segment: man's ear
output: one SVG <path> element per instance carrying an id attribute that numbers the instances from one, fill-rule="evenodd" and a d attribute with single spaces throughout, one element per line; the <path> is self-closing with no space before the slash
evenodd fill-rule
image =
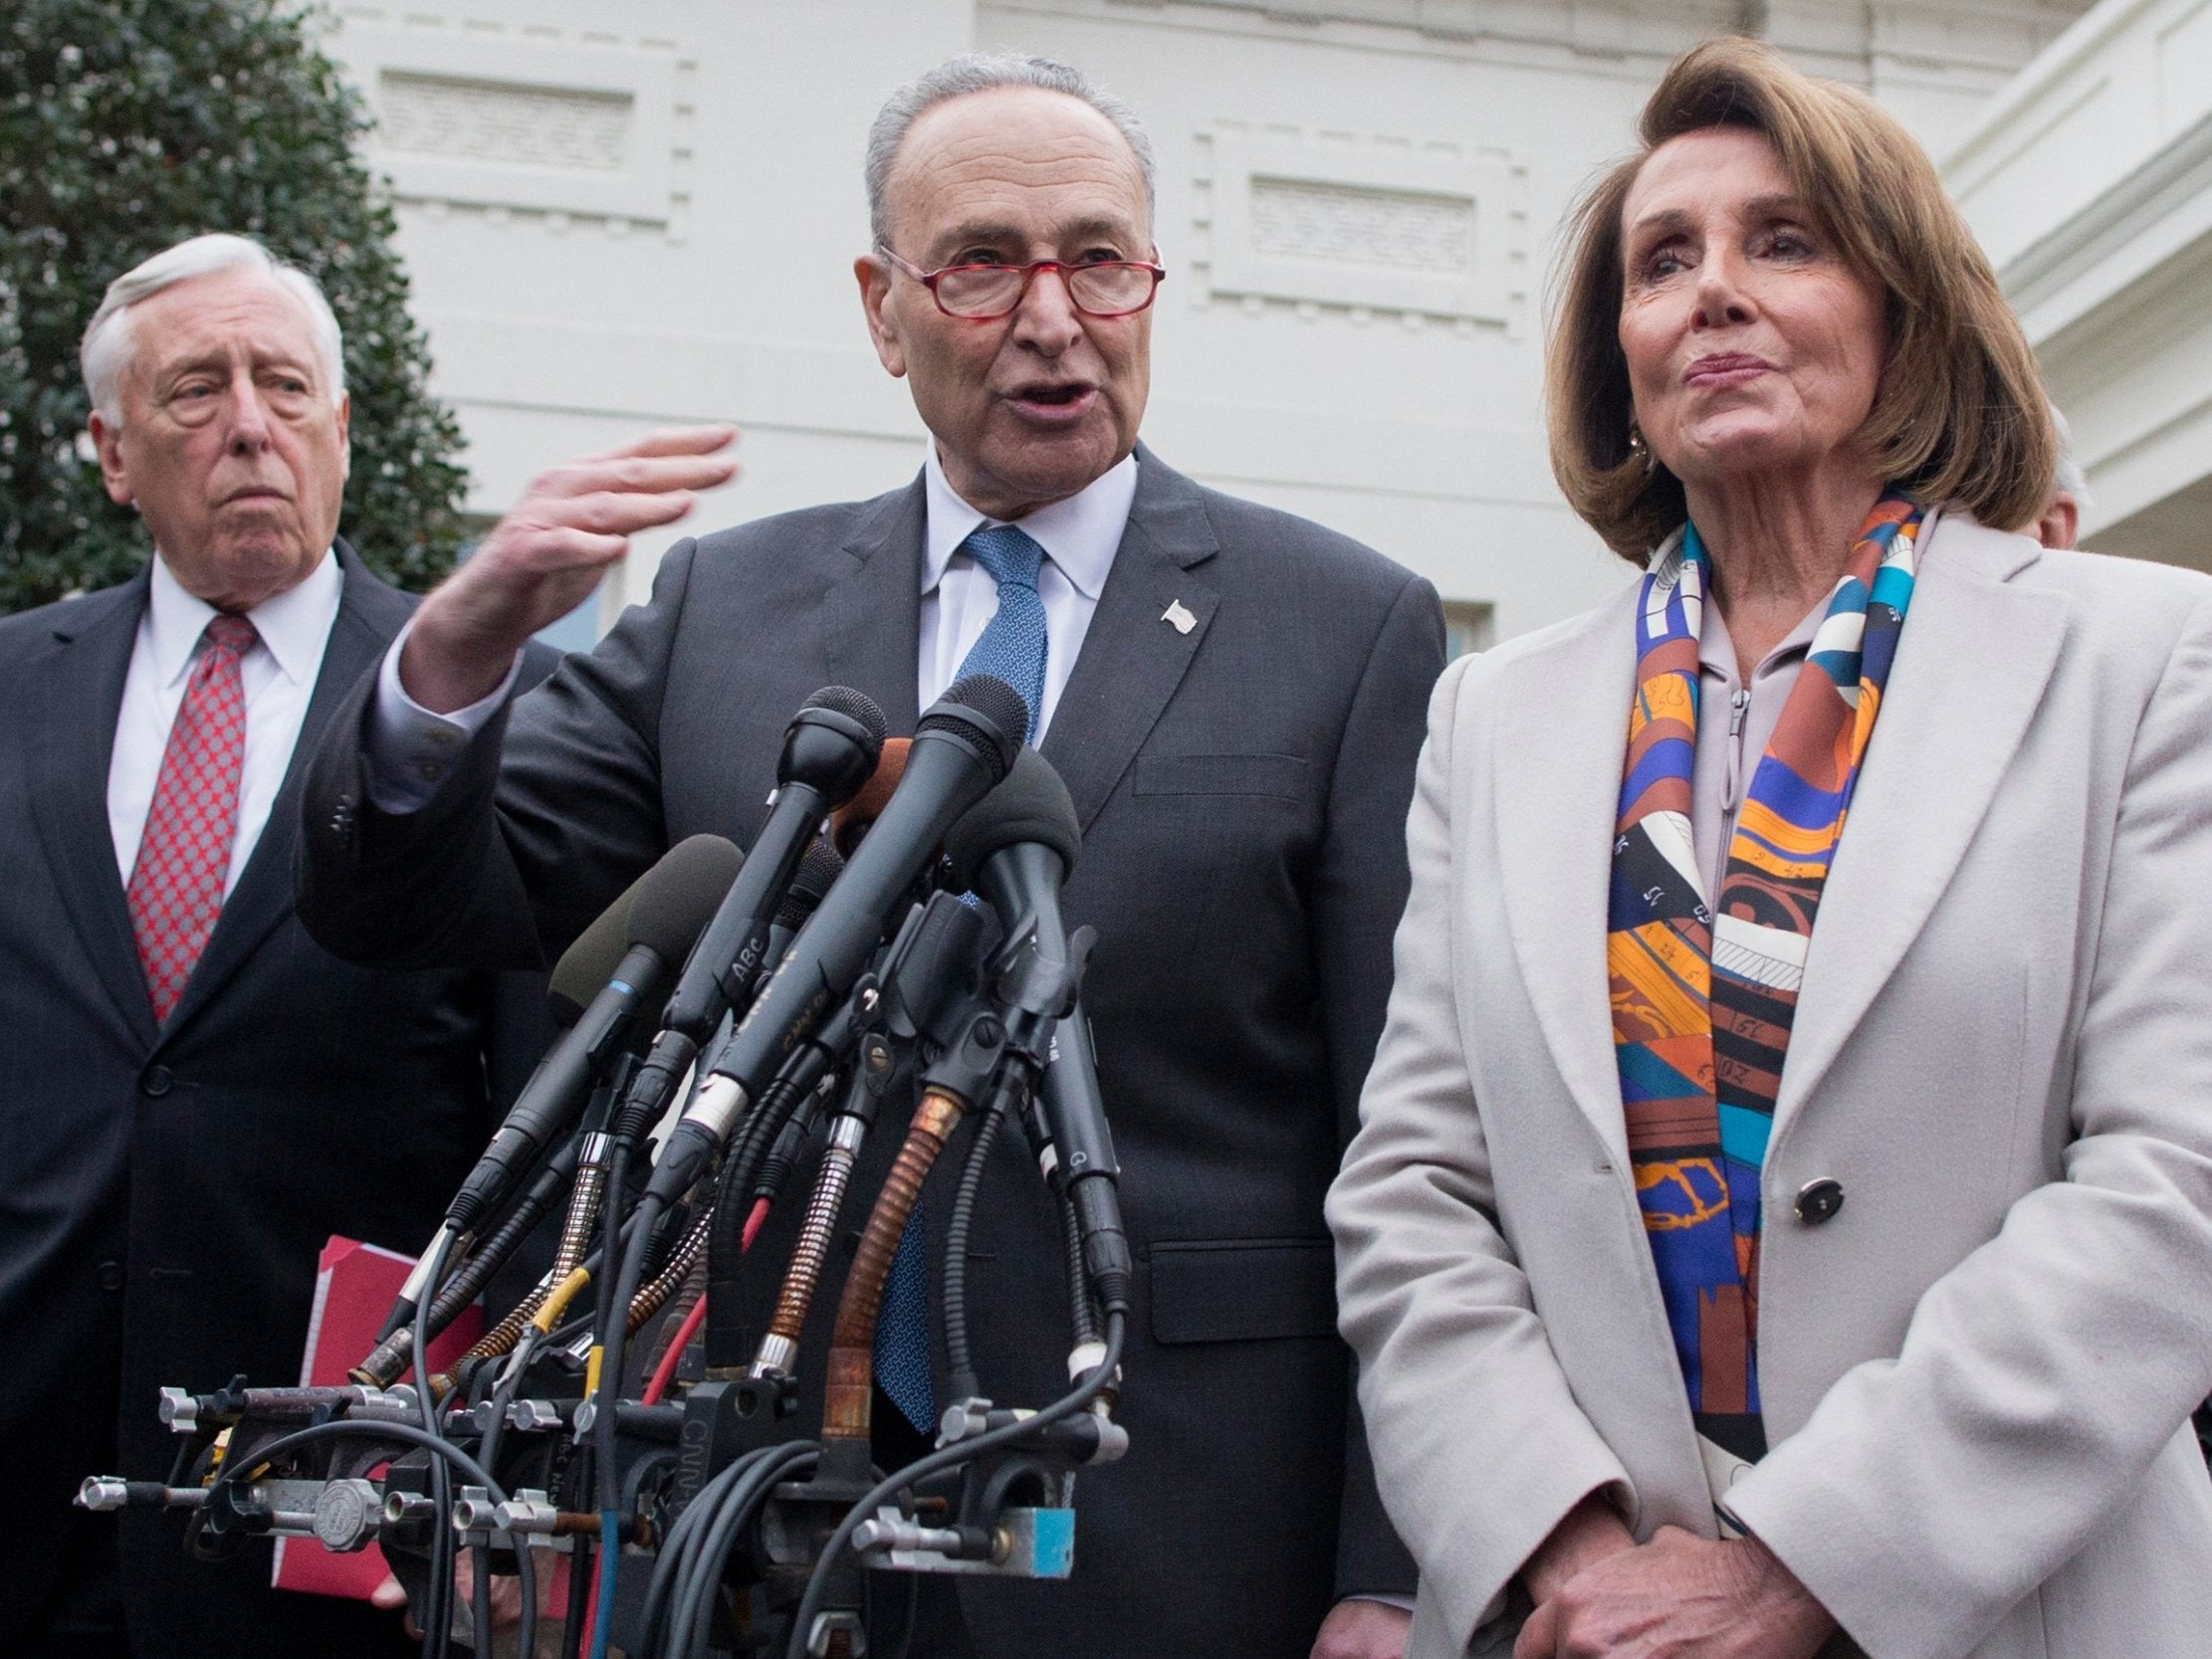
<path id="1" fill-rule="evenodd" d="M 134 494 L 127 479 L 127 470 L 119 451 L 119 429 L 110 424 L 97 409 L 89 417 L 88 430 L 96 448 L 107 492 L 115 503 L 126 506 L 134 504 Z"/>
<path id="2" fill-rule="evenodd" d="M 871 253 L 856 258 L 853 268 L 858 285 L 871 340 L 885 369 L 895 377 L 903 377 L 908 370 L 895 319 L 889 311 L 891 273 L 886 262 Z"/>
<path id="3" fill-rule="evenodd" d="M 349 426 L 350 406 L 350 393 L 341 393 L 336 410 L 336 423 L 341 461 L 341 479 L 349 478 L 350 470 Z"/>

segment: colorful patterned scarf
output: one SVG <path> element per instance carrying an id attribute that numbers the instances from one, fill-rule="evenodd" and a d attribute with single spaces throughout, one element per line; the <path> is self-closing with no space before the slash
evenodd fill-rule
<path id="1" fill-rule="evenodd" d="M 1728 850 L 1716 923 L 1707 904 L 1691 837 L 1692 768 L 1697 728 L 1700 631 L 1709 564 L 1693 525 L 1656 559 L 1644 582 L 1637 622 L 1638 670 L 1608 898 L 1608 961 L 1617 1061 L 1635 1177 L 1680 1365 L 1700 1432 L 1747 1460 L 1763 1454 L 1756 1352 L 1761 1171 L 1808 947 L 1826 876 L 1873 729 L 1912 590 L 1914 547 L 1923 509 L 1890 493 L 1870 514 L 1749 787 Z"/>

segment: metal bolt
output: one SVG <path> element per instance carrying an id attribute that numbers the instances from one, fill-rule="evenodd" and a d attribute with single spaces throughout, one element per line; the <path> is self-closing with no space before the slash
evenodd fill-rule
<path id="1" fill-rule="evenodd" d="M 463 1535 L 491 1527 L 495 1520 L 495 1512 L 486 1488 L 475 1486 L 463 1487 L 451 1513 L 450 1523 L 455 1533 Z"/>
<path id="2" fill-rule="evenodd" d="M 110 1513 L 123 1509 L 127 1503 L 127 1482 L 117 1477 L 89 1477 L 82 1484 L 76 1500 L 77 1506 L 94 1513 Z"/>
<path id="3" fill-rule="evenodd" d="M 328 1482 L 318 1498 L 313 1521 L 314 1534 L 326 1549 L 337 1554 L 361 1550 L 372 1540 L 378 1525 L 380 1510 L 376 1486 L 363 1478 Z"/>
<path id="4" fill-rule="evenodd" d="M 157 1409 L 158 1417 L 176 1433 L 185 1434 L 197 1433 L 198 1428 L 198 1400 L 185 1389 L 178 1387 L 161 1387 Z"/>
<path id="5" fill-rule="evenodd" d="M 550 1431 L 565 1426 L 560 1409 L 550 1401 L 538 1399 L 524 1399 L 512 1402 L 508 1411 L 509 1424 L 524 1431 Z"/>
<path id="6" fill-rule="evenodd" d="M 544 1490 L 522 1489 L 507 1503 L 497 1506 L 493 1513 L 494 1522 L 501 1530 L 533 1534 L 553 1534 L 556 1529 L 559 1513 Z"/>

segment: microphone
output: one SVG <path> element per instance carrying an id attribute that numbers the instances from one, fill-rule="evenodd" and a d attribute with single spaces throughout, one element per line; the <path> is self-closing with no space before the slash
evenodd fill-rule
<path id="1" fill-rule="evenodd" d="M 733 843 L 715 835 L 697 835 L 675 846 L 627 891 L 565 951 L 554 976 L 555 993 L 573 1001 L 587 986 L 598 985 L 587 1006 L 542 1061 L 448 1210 L 447 1225 L 457 1233 L 467 1232 L 511 1191 L 514 1181 L 573 1121 L 588 1099 L 592 1079 L 622 1040 L 640 1005 L 650 1005 L 741 871 L 744 859 Z M 617 960 L 607 962 L 616 936 L 624 942 Z M 620 916 L 619 936 L 608 923 Z"/>
<path id="2" fill-rule="evenodd" d="M 954 883 L 981 892 L 999 918 L 1005 936 L 999 989 L 1015 1007 L 1053 1017 L 1051 1057 L 1040 1086 L 1038 1161 L 1049 1184 L 1066 1195 L 1080 1223 L 1086 1267 L 1105 1308 L 1126 1307 L 1131 1267 L 1118 1204 L 1118 1164 L 1099 1087 L 1091 1032 L 1076 995 L 1091 941 L 1088 930 L 1067 933 L 1060 904 L 1061 889 L 1080 849 L 1080 823 L 1063 781 L 1045 758 L 1030 749 L 1019 756 L 1004 782 L 954 825 L 945 844 Z"/>
<path id="3" fill-rule="evenodd" d="M 680 959 L 738 870 L 743 855 L 720 837 L 699 836 L 682 843 L 631 884 L 564 951 L 552 977 L 549 999 L 554 1019 L 567 1028 L 545 1055 L 449 1207 L 443 1229 L 460 1240 L 512 1192 L 521 1175 L 588 1103 L 593 1077 L 603 1070 L 640 1004 L 650 1004 L 666 985 L 669 964 Z M 380 1346 L 409 1324 L 424 1296 L 437 1288 L 426 1284 L 436 1245 L 419 1257 L 377 1336 Z"/>
<path id="4" fill-rule="evenodd" d="M 817 826 L 831 809 L 854 797 L 875 771 L 883 743 L 884 716 L 871 698 L 845 687 L 828 687 L 813 694 L 788 724 L 779 757 L 773 806 L 741 874 L 685 963 L 663 1019 L 664 1030 L 682 1033 L 694 1047 L 705 1041 L 726 1009 L 740 1006 L 761 963 L 770 925 Z"/>
<path id="5" fill-rule="evenodd" d="M 830 834 L 833 851 L 847 860 L 879 816 L 903 776 L 912 739 L 908 737 L 890 737 L 884 743 L 876 772 L 855 796 L 831 815 Z"/>
<path id="6" fill-rule="evenodd" d="M 1004 777 L 1022 745 L 1029 713 L 1019 694 L 999 679 L 978 675 L 960 681 L 923 716 L 895 792 L 812 918 L 806 923 L 721 1053 L 694 1103 L 671 1133 L 647 1190 L 665 1205 L 681 1195 L 719 1151 L 739 1117 L 825 1016 L 845 998 L 879 940 L 888 918 L 930 863 L 951 823 Z"/>
<path id="7" fill-rule="evenodd" d="M 796 934 L 817 908 L 846 863 L 827 841 L 817 837 L 806 849 L 770 930 L 762 977 L 772 972 Z"/>
<path id="8" fill-rule="evenodd" d="M 562 1031 L 573 1027 L 614 970 L 628 944 L 628 923 L 633 903 L 645 878 L 642 874 L 569 944 L 552 973 L 548 993 L 549 1012 Z"/>
<path id="9" fill-rule="evenodd" d="M 830 686 L 812 695 L 787 725 L 771 810 L 742 872 L 685 962 L 648 1055 L 632 1082 L 613 1129 L 617 1141 L 634 1141 L 655 1122 L 680 1078 L 690 1070 L 726 1013 L 742 1010 L 766 949 L 771 923 L 805 848 L 827 811 L 856 793 L 873 773 L 882 744 L 883 717 L 874 701 L 848 688 Z"/>

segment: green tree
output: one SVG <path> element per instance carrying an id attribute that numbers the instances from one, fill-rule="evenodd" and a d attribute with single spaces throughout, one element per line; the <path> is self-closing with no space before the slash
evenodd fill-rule
<path id="1" fill-rule="evenodd" d="M 353 459 L 341 525 L 365 559 L 391 579 L 420 590 L 450 567 L 463 534 L 461 437 L 452 416 L 427 393 L 427 341 L 405 312 L 406 280 L 391 247 L 393 213 L 350 147 L 366 123 L 358 99 L 315 46 L 299 9 L 265 0 L 7 0 L 0 8 L 0 613 L 124 579 L 150 551 L 134 513 L 109 502 L 82 434 L 89 410 L 76 359 L 80 336 L 110 279 L 170 244 L 212 229 L 248 234 L 316 276 L 343 328 Z"/>

